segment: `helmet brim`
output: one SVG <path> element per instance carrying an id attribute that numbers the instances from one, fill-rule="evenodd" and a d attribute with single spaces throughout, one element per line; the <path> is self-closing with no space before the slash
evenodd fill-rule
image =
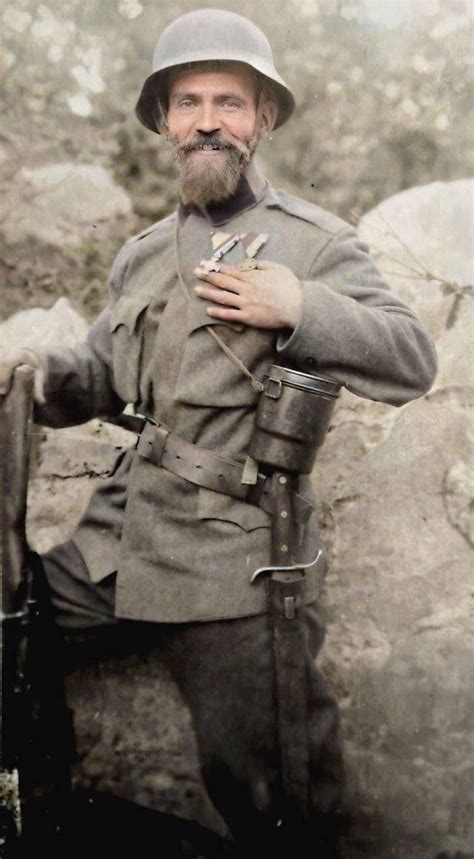
<path id="1" fill-rule="evenodd" d="M 136 105 L 135 112 L 140 122 L 148 129 L 156 133 L 160 133 L 158 128 L 159 112 L 158 92 L 161 80 L 165 72 L 172 68 L 176 68 L 184 63 L 180 62 L 179 64 L 167 66 L 151 74 L 145 81 Z M 256 58 L 255 62 L 245 64 L 258 71 L 268 80 L 276 97 L 277 103 L 277 115 L 274 127 L 276 129 L 284 124 L 294 112 L 295 106 L 295 100 L 289 88 L 280 76 L 276 76 L 273 70 L 271 76 L 267 74 L 263 64 Z M 221 60 L 228 61 L 234 59 L 230 57 L 210 57 L 207 52 L 202 59 L 193 54 L 192 58 L 183 62 L 203 62 L 211 60 Z M 237 62 L 243 62 L 240 58 Z"/>

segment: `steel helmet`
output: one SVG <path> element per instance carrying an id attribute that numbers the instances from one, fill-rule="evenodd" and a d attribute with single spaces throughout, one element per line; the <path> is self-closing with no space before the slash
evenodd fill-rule
<path id="1" fill-rule="evenodd" d="M 160 79 L 166 70 L 187 63 L 214 60 L 236 61 L 246 63 L 271 81 L 278 109 L 274 128 L 281 126 L 291 115 L 295 107 L 294 97 L 288 86 L 275 69 L 271 47 L 264 33 L 248 19 L 236 13 L 219 9 L 201 9 L 182 15 L 165 28 L 158 41 L 153 55 L 152 74 L 145 80 L 136 107 L 136 114 L 143 125 L 154 132 L 158 131 L 156 121 L 158 108 L 157 101 L 157 90 Z"/>

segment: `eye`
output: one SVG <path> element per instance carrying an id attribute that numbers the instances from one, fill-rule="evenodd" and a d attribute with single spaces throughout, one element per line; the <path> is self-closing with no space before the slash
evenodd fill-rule
<path id="1" fill-rule="evenodd" d="M 195 103 L 192 99 L 186 98 L 182 98 L 178 103 L 178 107 L 183 108 L 189 108 L 193 107 Z"/>

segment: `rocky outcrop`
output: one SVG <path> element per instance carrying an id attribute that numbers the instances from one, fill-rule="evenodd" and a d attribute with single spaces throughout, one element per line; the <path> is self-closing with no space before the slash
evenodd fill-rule
<path id="1" fill-rule="evenodd" d="M 2 349 L 15 348 L 20 345 L 25 346 L 31 345 L 52 346 L 56 344 L 69 345 L 83 339 L 87 336 L 88 326 L 84 320 L 72 307 L 68 299 L 60 297 L 48 311 L 41 308 L 33 308 L 14 314 L 1 324 L 1 337 Z"/>
<path id="2" fill-rule="evenodd" d="M 60 247 L 80 245 L 82 240 L 80 226 L 92 228 L 98 222 L 130 215 L 132 210 L 131 201 L 123 188 L 116 184 L 110 172 L 97 165 L 64 162 L 51 164 L 34 169 L 23 168 L 15 178 L 16 187 L 12 193 L 12 206 L 7 199 L 5 210 L 9 213 L 1 225 L 8 245 L 13 245 L 28 239 L 33 239 L 43 244 Z"/>
<path id="3" fill-rule="evenodd" d="M 364 217 L 359 233 L 368 241 L 393 289 L 416 311 L 436 341 L 440 370 L 432 390 L 425 398 L 398 410 L 345 396 L 315 470 L 315 482 L 331 547 L 331 560 L 324 598 L 330 622 L 322 664 L 337 688 L 342 708 L 348 770 L 348 799 L 362 842 L 371 833 L 367 850 L 370 856 L 434 856 L 442 850 L 467 850 L 474 842 L 472 793 L 474 752 L 470 725 L 474 702 L 472 676 L 474 633 L 472 618 L 472 560 L 474 483 L 470 411 L 474 390 L 474 365 L 472 358 L 472 182 L 462 181 L 415 188 L 392 198 Z"/>
<path id="4" fill-rule="evenodd" d="M 416 310 L 436 341 L 440 367 L 434 387 L 424 399 L 398 409 L 360 399 L 345 392 L 335 414 L 332 429 L 315 465 L 314 480 L 330 561 L 323 598 L 328 618 L 328 634 L 321 665 L 334 687 L 341 705 L 348 775 L 347 804 L 354 823 L 348 837 L 348 859 L 369 855 L 373 859 L 433 859 L 438 855 L 467 855 L 474 841 L 472 791 L 473 646 L 471 556 L 473 536 L 472 453 L 469 449 L 469 409 L 473 399 L 472 326 L 471 266 L 470 207 L 473 182 L 462 181 L 415 188 L 391 198 L 365 217 L 360 228 L 393 289 Z M 219 826 L 201 786 L 189 716 L 158 654 L 149 652 L 105 661 L 72 674 L 68 682 L 70 702 L 75 711 L 79 756 L 76 776 L 81 784 Z M 30 539 L 42 550 L 65 538 L 84 507 L 95 482 L 103 477 L 118 448 L 133 442 L 125 431 L 94 421 L 79 428 L 42 432 L 39 462 L 30 482 Z M 6 323 L 16 332 L 23 325 L 19 318 Z"/>
<path id="5" fill-rule="evenodd" d="M 0 275 L 2 279 L 2 291 L 0 303 L 0 319 L 7 319 L 29 307 L 35 310 L 42 308 L 49 309 L 55 298 L 63 296 L 71 300 L 75 308 L 90 321 L 97 316 L 107 300 L 107 275 L 115 257 L 124 241 L 137 230 L 138 225 L 128 193 L 119 185 L 109 170 L 95 164 L 66 162 L 51 162 L 39 167 L 21 169 L 14 172 L 0 192 L 2 215 L 0 222 Z M 25 317 L 16 317 L 21 320 L 25 325 Z"/>

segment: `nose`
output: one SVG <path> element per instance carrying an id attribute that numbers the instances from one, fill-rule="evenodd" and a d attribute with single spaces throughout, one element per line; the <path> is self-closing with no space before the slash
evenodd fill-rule
<path id="1" fill-rule="evenodd" d="M 211 134 L 220 130 L 221 128 L 221 123 L 217 112 L 215 108 L 212 104 L 203 104 L 200 109 L 196 124 L 196 131 L 197 131 L 207 134 Z"/>

